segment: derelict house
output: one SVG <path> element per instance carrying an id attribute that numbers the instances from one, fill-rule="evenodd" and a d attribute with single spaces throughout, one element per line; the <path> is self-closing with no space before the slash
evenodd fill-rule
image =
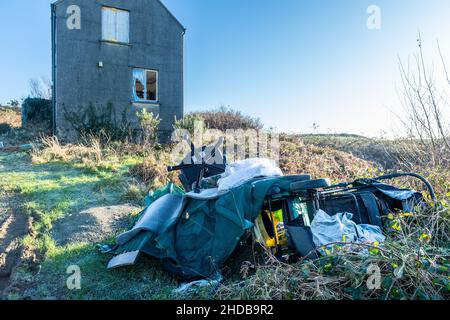
<path id="1" fill-rule="evenodd" d="M 159 0 L 59 0 L 51 5 L 52 15 L 52 57 L 53 99 L 53 119 L 55 135 L 67 139 L 75 139 L 81 122 L 87 123 L 93 114 L 97 117 L 108 119 L 119 126 L 126 122 L 132 127 L 137 128 L 138 124 L 137 112 L 143 109 L 158 115 L 162 119 L 159 130 L 163 138 L 167 138 L 171 132 L 175 117 L 179 119 L 183 116 L 183 42 L 185 29 Z"/>

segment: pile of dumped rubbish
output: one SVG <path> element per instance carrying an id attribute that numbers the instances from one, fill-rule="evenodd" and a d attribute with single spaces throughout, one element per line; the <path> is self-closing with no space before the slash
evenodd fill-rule
<path id="1" fill-rule="evenodd" d="M 224 265 L 245 235 L 251 234 L 255 240 L 272 252 L 277 258 L 282 259 L 294 255 L 298 257 L 317 258 L 321 253 L 321 248 L 331 243 L 343 242 L 380 243 L 384 241 L 382 217 L 400 212 L 412 212 L 416 206 L 423 203 L 423 195 L 415 191 L 398 188 L 382 182 L 407 175 L 421 179 L 429 189 L 430 196 L 434 197 L 433 188 L 426 180 L 416 174 L 396 174 L 370 179 L 362 179 L 333 186 L 328 179 L 313 180 L 309 175 L 284 176 L 274 162 L 266 159 L 249 159 L 231 164 L 227 164 L 219 148 L 215 145 L 211 150 L 206 147 L 192 150 L 180 166 L 170 167 L 170 171 L 179 170 L 183 187 L 171 184 L 147 196 L 147 206 L 132 229 L 118 236 L 116 246 L 103 246 L 102 250 L 114 255 L 107 268 L 135 265 L 142 253 L 161 260 L 163 268 L 180 279 L 189 281 L 213 277 Z M 217 158 L 223 161 L 210 161 Z"/>

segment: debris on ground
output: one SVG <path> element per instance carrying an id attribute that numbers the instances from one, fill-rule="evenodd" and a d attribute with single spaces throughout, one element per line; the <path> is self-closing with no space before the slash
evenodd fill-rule
<path id="1" fill-rule="evenodd" d="M 353 214 L 348 212 L 335 214 L 336 215 L 331 216 L 322 210 L 318 210 L 315 215 L 315 217 L 311 224 L 311 231 L 313 235 L 313 242 L 317 248 L 328 245 L 332 243 L 346 242 L 353 243 L 358 242 L 371 244 L 384 242 L 386 238 L 382 233 L 381 227 L 367 224 L 356 224 L 353 220 Z"/>
<path id="2" fill-rule="evenodd" d="M 381 182 L 405 176 L 412 176 L 421 180 L 428 188 L 429 194 L 434 198 L 433 188 L 424 178 L 415 174 L 396 174 L 370 179 L 362 179 L 332 186 L 329 179 L 313 179 L 308 174 L 283 176 L 269 159 L 248 159 L 227 166 L 226 156 L 222 155 L 216 144 L 216 148 L 202 147 L 200 153 L 192 146 L 189 164 L 170 167 L 169 170 L 179 170 L 185 193 L 170 186 L 156 192 L 161 197 L 154 197 L 133 228 L 117 237 L 117 245 L 101 250 L 116 255 L 108 265 L 108 269 L 137 264 L 142 253 L 159 259 L 164 269 L 183 281 L 207 279 L 220 270 L 239 244 L 243 236 L 251 232 L 255 240 L 265 247 L 278 259 L 283 260 L 290 256 L 314 259 L 320 255 L 320 247 L 333 242 L 369 242 L 377 245 L 385 239 L 382 233 L 384 226 L 382 216 L 403 212 L 412 212 L 417 205 L 426 205 L 422 194 L 411 190 L 398 188 Z M 210 162 L 212 158 L 223 159 L 223 163 L 217 164 Z M 209 155 L 205 150 L 213 150 Z"/>
<path id="3" fill-rule="evenodd" d="M 224 279 L 222 275 L 219 273 L 217 273 L 208 279 L 198 280 L 190 282 L 182 282 L 178 288 L 173 291 L 173 293 L 178 295 L 183 294 L 188 294 L 199 290 L 205 288 L 209 287 L 210 288 L 215 288 L 219 286 L 220 286 Z"/>

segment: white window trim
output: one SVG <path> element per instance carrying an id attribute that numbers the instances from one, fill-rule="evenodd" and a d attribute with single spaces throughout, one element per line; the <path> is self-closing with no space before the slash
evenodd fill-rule
<path id="1" fill-rule="evenodd" d="M 159 102 L 159 71 L 157 70 L 151 69 L 137 68 L 133 68 L 132 71 L 134 74 L 134 70 L 140 70 L 144 72 L 145 76 L 145 80 L 143 84 L 144 88 L 144 95 L 146 98 L 147 94 L 147 72 L 155 72 L 156 74 L 156 99 L 154 100 L 150 100 L 137 98 L 136 91 L 136 80 L 133 74 L 132 73 L 133 82 L 132 86 L 133 102 L 137 103 L 141 103 L 158 104 Z"/>

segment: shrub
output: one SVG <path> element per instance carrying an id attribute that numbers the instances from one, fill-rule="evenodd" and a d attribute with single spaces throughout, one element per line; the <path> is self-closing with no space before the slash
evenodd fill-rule
<path id="1" fill-rule="evenodd" d="M 130 174 L 139 179 L 143 183 L 150 189 L 162 187 L 168 183 L 172 182 L 180 185 L 181 184 L 177 177 L 178 173 L 176 172 L 168 172 L 167 167 L 170 163 L 170 149 L 169 148 L 156 151 L 156 150 L 147 156 L 142 163 L 136 165 L 130 168 Z"/>
<path id="2" fill-rule="evenodd" d="M 260 119 L 246 115 L 244 115 L 239 111 L 224 107 L 222 107 L 216 110 L 203 112 L 194 112 L 187 116 L 191 116 L 203 119 L 207 128 L 220 130 L 225 132 L 228 129 L 235 129 L 233 130 L 241 129 L 246 130 L 250 129 L 259 130 L 263 129 L 263 125 L 260 120 Z"/>
<path id="3" fill-rule="evenodd" d="M 0 135 L 9 133 L 11 129 L 11 126 L 7 123 L 0 123 Z"/>
<path id="4" fill-rule="evenodd" d="M 428 156 L 427 163 L 434 165 L 448 165 L 450 161 L 448 155 L 450 152 L 450 122 L 448 116 L 446 116 L 446 111 L 450 105 L 447 99 L 450 82 L 448 77 L 446 64 L 439 46 L 438 49 L 441 59 L 443 75 L 446 77 L 441 80 L 436 78 L 433 63 L 427 61 L 424 53 L 423 44 L 419 33 L 418 46 L 418 51 L 416 55 L 416 63 L 411 66 L 409 64 L 405 65 L 400 61 L 399 65 L 401 73 L 402 83 L 402 97 L 401 102 L 406 114 L 399 119 L 404 127 L 405 132 L 418 147 L 418 149 L 423 150 Z"/>
<path id="5" fill-rule="evenodd" d="M 8 105 L 10 105 L 12 107 L 19 107 L 20 105 L 18 100 L 13 99 L 12 101 L 11 99 L 9 103 L 8 101 Z"/>
<path id="6" fill-rule="evenodd" d="M 52 106 L 52 102 L 53 101 L 39 98 L 28 98 L 23 101 L 22 107 L 22 121 L 25 126 L 31 123 L 48 124 L 46 125 L 51 126 L 52 122 L 52 113 L 53 115 Z"/>
<path id="7" fill-rule="evenodd" d="M 214 111 L 198 112 L 189 113 L 183 118 L 179 120 L 175 119 L 174 130 L 186 130 L 192 140 L 199 136 L 194 133 L 201 134 L 203 139 L 207 139 L 202 142 L 204 145 L 208 144 L 215 143 L 220 135 L 225 136 L 227 130 L 261 130 L 264 128 L 259 119 L 244 115 L 239 111 L 222 107 Z M 204 136 L 205 132 L 209 129 L 214 131 L 213 135 Z"/>
<path id="8" fill-rule="evenodd" d="M 125 140 L 130 138 L 133 134 L 129 121 L 127 120 L 126 109 L 124 109 L 120 119 L 117 119 L 116 111 L 112 102 L 108 102 L 105 108 L 99 108 L 102 112 L 98 112 L 93 104 L 89 104 L 86 108 L 80 108 L 76 111 L 72 111 L 64 105 L 63 108 L 63 113 L 65 118 L 76 132 L 82 136 L 85 135 L 90 135 L 99 137 L 103 136 L 107 136 L 109 140 Z M 80 110 L 84 110 L 81 113 Z"/>
<path id="9" fill-rule="evenodd" d="M 194 135 L 196 123 L 200 123 L 205 124 L 204 119 L 202 116 L 195 114 L 187 114 L 186 116 L 181 119 L 175 119 L 175 122 L 173 128 L 175 130 L 187 130 L 191 137 L 195 136 Z"/>
<path id="10" fill-rule="evenodd" d="M 142 130 L 143 144 L 146 146 L 153 146 L 157 143 L 158 135 L 158 127 L 161 122 L 160 118 L 152 113 L 144 109 L 143 108 L 141 112 L 137 112 L 137 116 L 139 120 L 139 123 Z"/>

